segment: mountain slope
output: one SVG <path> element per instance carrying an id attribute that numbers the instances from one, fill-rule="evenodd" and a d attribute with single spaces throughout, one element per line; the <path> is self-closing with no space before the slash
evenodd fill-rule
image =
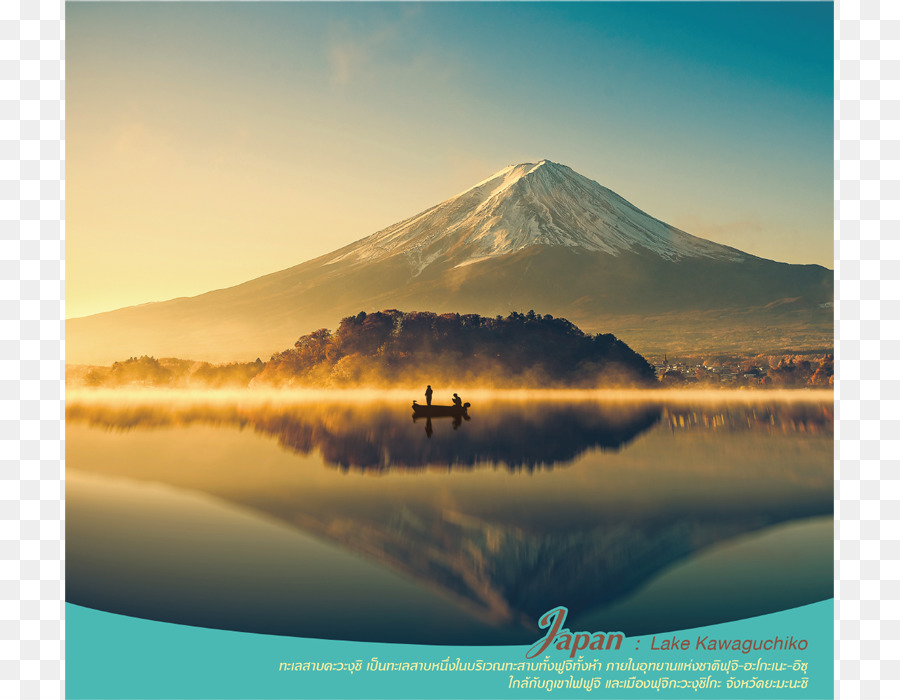
<path id="1" fill-rule="evenodd" d="M 690 235 L 649 216 L 609 190 L 562 165 L 544 161 L 507 167 L 475 186 L 419 214 L 315 260 L 223 290 L 70 320 L 67 324 L 68 362 L 106 362 L 134 355 L 180 356 L 217 361 L 263 357 L 291 345 L 300 334 L 322 327 L 334 328 L 342 316 L 385 308 L 490 314 L 531 310 L 566 317 L 589 331 L 614 332 L 640 352 L 683 349 L 755 349 L 832 344 L 833 273 L 817 265 L 791 265 L 770 261 Z"/>
<path id="2" fill-rule="evenodd" d="M 614 193 L 565 166 L 544 160 L 505 168 L 472 188 L 422 213 L 379 232 L 342 251 L 331 262 L 353 261 L 365 264 L 402 253 L 413 265 L 417 273 L 436 262 L 450 262 L 458 266 L 517 252 L 533 245 L 556 246 L 612 254 L 644 248 L 668 260 L 697 257 L 738 261 L 748 257 L 739 251 L 692 236 L 652 218 Z"/>

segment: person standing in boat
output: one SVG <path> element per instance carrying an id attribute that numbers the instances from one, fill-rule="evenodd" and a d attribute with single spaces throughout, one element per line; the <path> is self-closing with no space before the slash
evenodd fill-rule
<path id="1" fill-rule="evenodd" d="M 429 407 L 432 403 L 432 399 L 433 391 L 431 385 L 427 385 L 425 393 L 426 403 Z"/>

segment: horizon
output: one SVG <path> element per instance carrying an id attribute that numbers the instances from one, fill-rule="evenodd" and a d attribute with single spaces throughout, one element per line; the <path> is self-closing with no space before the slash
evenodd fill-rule
<path id="1" fill-rule="evenodd" d="M 511 163 L 538 162 L 527 156 L 549 157 L 610 189 L 649 215 L 693 235 L 764 258 L 833 269 L 832 5 L 824 3 L 734 4 L 469 5 L 195 4 L 96 4 L 67 7 L 67 147 L 68 222 L 66 319 L 226 288 L 317 258 L 444 201 Z M 496 36 L 499 23 L 510 31 Z"/>

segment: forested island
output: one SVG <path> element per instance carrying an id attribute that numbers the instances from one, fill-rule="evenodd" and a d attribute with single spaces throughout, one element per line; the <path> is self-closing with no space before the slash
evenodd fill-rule
<path id="1" fill-rule="evenodd" d="M 72 368 L 68 378 L 88 386 L 156 385 L 222 387 L 226 386 L 327 387 L 384 386 L 434 383 L 505 388 L 544 387 L 587 388 L 621 386 L 648 386 L 656 384 L 656 370 L 641 356 L 612 334 L 587 334 L 566 319 L 531 312 L 488 317 L 472 314 L 405 312 L 393 309 L 345 317 L 334 332 L 325 328 L 300 337 L 293 347 L 271 356 L 270 360 L 220 365 L 184 360 L 160 360 L 150 357 L 133 357 L 108 367 Z"/>

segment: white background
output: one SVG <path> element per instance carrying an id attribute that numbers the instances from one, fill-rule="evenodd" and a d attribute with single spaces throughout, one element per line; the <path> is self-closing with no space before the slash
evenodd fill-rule
<path id="1" fill-rule="evenodd" d="M 837 399 L 835 468 L 836 530 L 835 694 L 842 699 L 900 698 L 900 468 L 900 216 L 900 2 L 896 0 L 839 0 L 835 15 L 835 210 Z M 0 5 L 0 391 L 0 673 L 0 698 L 43 699 L 64 697 L 64 505 L 63 501 L 64 329 L 64 6 L 56 0 L 1 0 Z"/>

